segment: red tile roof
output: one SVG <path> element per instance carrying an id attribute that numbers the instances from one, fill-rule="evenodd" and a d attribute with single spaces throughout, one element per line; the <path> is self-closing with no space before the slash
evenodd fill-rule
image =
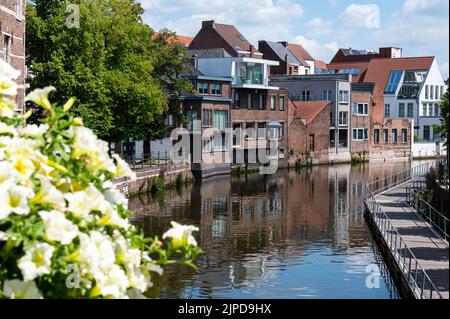
<path id="1" fill-rule="evenodd" d="M 298 58 L 302 60 L 315 60 L 310 54 L 302 45 L 298 44 L 290 44 L 289 42 L 288 46 L 289 50 Z"/>
<path id="2" fill-rule="evenodd" d="M 301 101 L 292 101 L 296 108 L 295 115 L 295 116 L 302 119 L 306 120 L 307 125 L 311 123 L 327 106 L 331 105 L 331 102 L 327 101 L 311 101 L 307 102 Z"/>
<path id="3" fill-rule="evenodd" d="M 246 51 L 251 52 L 251 43 L 236 29 L 234 25 L 230 25 L 214 23 L 215 30 L 223 37 L 223 39 L 227 42 L 237 51 Z M 254 53 L 259 52 L 255 47 L 253 50 Z"/>
<path id="4" fill-rule="evenodd" d="M 410 58 L 386 58 L 372 59 L 369 64 L 364 80 L 366 82 L 372 82 L 376 83 L 381 90 L 385 92 L 388 80 L 389 80 L 390 72 L 396 70 L 429 70 L 434 60 L 434 57 L 412 57 Z"/>
<path id="5" fill-rule="evenodd" d="M 318 68 L 323 69 L 327 69 L 327 66 L 326 62 L 325 62 L 321 60 L 316 60 L 315 63 L 315 67 Z"/>
<path id="6" fill-rule="evenodd" d="M 176 42 L 189 46 L 193 39 L 192 37 L 188 36 L 177 35 L 174 37 L 172 37 L 168 39 L 168 43 L 171 44 L 175 43 Z M 153 40 L 157 38 L 158 37 L 160 33 L 158 32 L 156 32 L 153 36 L 152 38 Z"/>

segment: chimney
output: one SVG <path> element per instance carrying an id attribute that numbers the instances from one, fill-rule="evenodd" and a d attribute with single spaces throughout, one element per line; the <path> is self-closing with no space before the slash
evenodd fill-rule
<path id="1" fill-rule="evenodd" d="M 203 21 L 202 24 L 202 28 L 208 28 L 215 29 L 215 21 L 213 20 L 209 20 L 207 21 Z"/>
<path id="2" fill-rule="evenodd" d="M 291 73 L 289 67 L 288 58 L 288 54 L 285 54 L 285 74 L 287 74 L 287 75 Z"/>
<path id="3" fill-rule="evenodd" d="M 283 41 L 278 43 L 282 44 L 285 48 L 286 47 L 287 48 L 289 44 L 287 41 Z"/>

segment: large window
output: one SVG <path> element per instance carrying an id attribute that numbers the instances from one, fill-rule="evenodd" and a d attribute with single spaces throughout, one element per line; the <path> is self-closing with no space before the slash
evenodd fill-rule
<path id="1" fill-rule="evenodd" d="M 405 144 L 407 143 L 408 132 L 407 129 L 402 129 L 402 143 Z"/>
<path id="2" fill-rule="evenodd" d="M 315 150 L 315 136 L 314 134 L 310 134 L 309 139 L 309 150 L 312 152 L 316 151 Z"/>
<path id="3" fill-rule="evenodd" d="M 253 96 L 252 94 L 248 94 L 247 99 L 247 105 L 248 109 L 253 109 Z"/>
<path id="4" fill-rule="evenodd" d="M 391 71 L 390 75 L 386 89 L 385 93 L 389 94 L 393 94 L 396 93 L 397 89 L 402 77 L 404 71 L 398 70 L 395 71 Z"/>
<path id="5" fill-rule="evenodd" d="M 214 95 L 221 95 L 222 93 L 222 84 L 218 83 L 216 83 L 212 85 L 212 92 L 210 92 Z"/>
<path id="6" fill-rule="evenodd" d="M 213 119 L 212 110 L 208 109 L 209 110 L 203 110 L 202 119 L 203 128 L 204 127 L 212 127 L 213 123 Z"/>
<path id="7" fill-rule="evenodd" d="M 279 102 L 280 106 L 279 104 L 280 111 L 284 111 L 285 109 L 285 98 L 284 96 L 280 96 L 280 100 Z"/>
<path id="8" fill-rule="evenodd" d="M 197 111 L 191 110 L 187 110 L 186 113 L 186 128 L 191 131 L 194 129 L 194 122 L 197 121 Z"/>
<path id="9" fill-rule="evenodd" d="M 242 146 L 242 123 L 233 123 L 233 146 L 238 147 Z"/>
<path id="10" fill-rule="evenodd" d="M 335 148 L 336 146 L 336 140 L 335 135 L 336 137 L 336 131 L 334 130 L 330 130 L 330 148 Z"/>
<path id="11" fill-rule="evenodd" d="M 400 103 L 399 106 L 399 116 L 400 118 L 405 117 L 405 103 Z"/>
<path id="12" fill-rule="evenodd" d="M 388 143 L 389 133 L 388 129 L 383 129 L 383 143 L 386 144 Z"/>
<path id="13" fill-rule="evenodd" d="M 390 112 L 391 114 L 390 108 L 390 104 L 385 104 L 385 117 L 388 118 L 390 117 Z"/>
<path id="14" fill-rule="evenodd" d="M 302 91 L 301 94 L 301 101 L 311 101 L 311 91 Z"/>
<path id="15" fill-rule="evenodd" d="M 271 95 L 270 100 L 271 102 L 270 107 L 273 112 L 276 108 L 276 97 L 275 95 Z"/>
<path id="16" fill-rule="evenodd" d="M 346 148 L 348 147 L 348 137 L 349 131 L 346 129 L 340 129 L 339 132 L 339 147 Z"/>
<path id="17" fill-rule="evenodd" d="M 322 100 L 325 101 L 332 101 L 332 91 L 330 90 L 325 90 L 327 91 L 322 91 Z"/>
<path id="18" fill-rule="evenodd" d="M 397 129 L 392 129 L 392 144 L 397 144 L 398 140 Z"/>
<path id="19" fill-rule="evenodd" d="M 246 133 L 247 139 L 255 139 L 256 135 L 255 128 L 255 123 L 251 122 L 247 122 L 246 125 Z"/>
<path id="20" fill-rule="evenodd" d="M 429 85 L 425 85 L 425 99 L 427 99 L 428 101 L 429 97 Z"/>
<path id="21" fill-rule="evenodd" d="M 339 112 L 339 126 L 348 126 L 348 112 Z"/>
<path id="22" fill-rule="evenodd" d="M 378 129 L 374 129 L 374 144 L 379 144 L 380 138 L 380 130 Z"/>
<path id="23" fill-rule="evenodd" d="M 430 87 L 430 99 L 433 100 L 434 100 L 434 87 L 432 84 Z"/>
<path id="24" fill-rule="evenodd" d="M 8 63 L 10 63 L 11 49 L 11 37 L 8 35 L 4 34 L 3 41 L 3 60 Z"/>
<path id="25" fill-rule="evenodd" d="M 353 129 L 353 141 L 368 141 L 368 129 L 364 128 L 360 128 L 356 129 Z"/>
<path id="26" fill-rule="evenodd" d="M 214 128 L 222 131 L 226 129 L 227 128 L 228 118 L 228 111 L 215 110 L 213 114 L 214 114 L 213 121 L 213 126 Z"/>
<path id="27" fill-rule="evenodd" d="M 439 86 L 436 85 L 435 88 L 435 100 L 439 100 L 440 99 L 439 90 Z"/>
<path id="28" fill-rule="evenodd" d="M 444 95 L 444 86 L 440 86 L 440 97 L 442 100 L 442 96 Z"/>
<path id="29" fill-rule="evenodd" d="M 354 104 L 353 105 L 353 114 L 359 116 L 368 116 L 368 104 L 366 103 L 356 103 Z"/>
<path id="30" fill-rule="evenodd" d="M 252 63 L 242 62 L 237 64 L 237 74 L 238 84 L 253 84 L 264 85 L 264 64 L 260 63 Z"/>
<path id="31" fill-rule="evenodd" d="M 258 130 L 257 135 L 258 133 L 258 139 L 266 139 L 266 123 L 261 122 L 263 123 L 258 123 Z"/>
<path id="32" fill-rule="evenodd" d="M 264 110 L 265 108 L 265 98 L 263 94 L 260 94 L 259 97 L 258 105 L 260 110 Z"/>
<path id="33" fill-rule="evenodd" d="M 342 91 L 339 91 L 339 103 L 348 103 L 349 101 L 349 91 L 344 90 L 340 90 Z"/>
<path id="34" fill-rule="evenodd" d="M 423 140 L 426 141 L 430 141 L 431 139 L 431 127 L 429 125 L 425 125 L 423 129 Z"/>
<path id="35" fill-rule="evenodd" d="M 208 83 L 204 83 L 200 82 L 198 85 L 198 90 L 199 94 L 200 94 L 204 95 L 209 94 L 209 85 Z"/>
<path id="36" fill-rule="evenodd" d="M 236 93 L 235 96 L 235 108 L 241 108 L 241 97 L 240 93 Z"/>
<path id="37" fill-rule="evenodd" d="M 412 118 L 414 117 L 414 104 L 412 103 L 408 103 L 407 108 L 407 117 Z"/>

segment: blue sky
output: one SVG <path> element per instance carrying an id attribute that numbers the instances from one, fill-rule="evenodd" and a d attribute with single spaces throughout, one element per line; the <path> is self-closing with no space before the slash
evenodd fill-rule
<path id="1" fill-rule="evenodd" d="M 234 24 L 250 42 L 257 45 L 258 40 L 286 41 L 302 44 L 317 59 L 322 59 L 328 62 L 339 47 L 375 50 L 383 46 L 403 47 L 405 56 L 415 56 L 432 55 L 437 57 L 443 74 L 447 79 L 449 72 L 449 4 L 447 0 L 375 0 L 369 1 L 343 0 L 196 0 L 139 0 L 146 11 L 144 20 L 156 30 L 167 27 L 182 35 L 194 36 L 201 27 L 201 21 L 213 19 L 219 23 Z"/>

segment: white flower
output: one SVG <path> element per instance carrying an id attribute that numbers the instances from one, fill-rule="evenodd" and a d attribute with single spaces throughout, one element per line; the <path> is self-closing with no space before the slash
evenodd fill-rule
<path id="1" fill-rule="evenodd" d="M 4 282 L 3 287 L 3 292 L 6 297 L 13 299 L 43 299 L 43 297 L 36 285 L 34 281 L 28 281 L 26 282 L 15 279 L 13 280 L 8 280 Z"/>
<path id="2" fill-rule="evenodd" d="M 128 279 L 123 269 L 117 265 L 113 265 L 108 271 L 107 273 L 95 277 L 97 284 L 98 290 L 101 295 L 106 297 L 121 298 L 126 294 L 127 289 L 129 285 Z"/>
<path id="3" fill-rule="evenodd" d="M 30 211 L 28 201 L 33 195 L 32 190 L 26 187 L 22 186 L 9 182 L 4 183 L 0 184 L 0 220 L 6 218 L 12 213 L 19 215 L 28 215 Z"/>
<path id="4" fill-rule="evenodd" d="M 115 261 L 115 257 L 113 245 L 111 238 L 108 236 L 104 235 L 97 231 L 91 231 L 89 236 L 83 233 L 79 234 L 80 243 L 79 256 L 79 261 L 84 265 L 87 272 L 94 276 L 100 276 L 103 272 L 103 271 L 111 268 Z"/>
<path id="5" fill-rule="evenodd" d="M 7 125 L 6 123 L 0 122 L 0 134 L 10 134 L 14 136 L 17 136 L 17 131 L 15 127 Z"/>
<path id="6" fill-rule="evenodd" d="M 149 299 L 141 293 L 142 292 L 137 289 L 129 289 L 126 294 L 129 299 Z"/>
<path id="7" fill-rule="evenodd" d="M 150 275 L 146 272 L 141 270 L 141 268 L 132 266 L 133 265 L 127 265 L 126 267 L 125 265 L 126 271 L 126 275 L 129 283 L 129 287 L 137 289 L 141 292 L 146 292 L 149 287 L 150 283 L 151 285 L 150 279 Z"/>
<path id="8" fill-rule="evenodd" d="M 103 215 L 98 221 L 97 223 L 102 226 L 115 226 L 121 228 L 128 228 L 129 224 L 129 223 L 128 219 L 123 218 L 119 216 L 118 212 L 109 204 L 109 205 L 105 207 L 103 211 L 102 210 Z"/>
<path id="9" fill-rule="evenodd" d="M 103 195 L 95 186 L 91 184 L 88 188 L 82 191 L 70 193 L 65 194 L 65 198 L 68 202 L 67 210 L 73 213 L 76 217 L 81 218 L 86 218 L 93 211 L 97 211 L 104 212 L 110 208 L 110 203 L 105 199 Z"/>
<path id="10" fill-rule="evenodd" d="M 12 163 L 4 161 L 0 161 L 0 184 L 1 184 L 7 181 L 12 181 L 10 182 L 14 183 L 18 182 L 20 176 L 19 174 L 14 168 Z"/>
<path id="11" fill-rule="evenodd" d="M 118 262 L 123 264 L 135 266 L 139 266 L 141 262 L 141 253 L 139 249 L 133 248 L 129 242 L 122 236 L 116 233 L 114 237 L 114 245 L 116 258 Z"/>
<path id="12" fill-rule="evenodd" d="M 163 239 L 171 238 L 173 246 L 177 248 L 186 245 L 197 246 L 197 243 L 195 239 L 192 235 L 192 231 L 198 231 L 200 228 L 193 226 L 182 225 L 176 222 L 172 221 L 171 223 L 173 228 L 169 229 L 167 232 L 163 234 Z"/>
<path id="13" fill-rule="evenodd" d="M 107 188 L 103 193 L 104 196 L 107 201 L 114 205 L 121 205 L 124 209 L 128 209 L 128 200 L 120 191 L 115 188 Z"/>
<path id="14" fill-rule="evenodd" d="M 35 169 L 35 166 L 31 159 L 25 156 L 19 155 L 15 155 L 10 158 L 10 160 L 12 163 L 14 168 L 19 174 L 22 178 L 27 178 L 31 176 Z"/>
<path id="15" fill-rule="evenodd" d="M 26 96 L 25 101 L 26 102 L 31 101 L 47 110 L 51 110 L 52 107 L 50 101 L 49 103 L 48 97 L 49 93 L 53 91 L 56 91 L 56 87 L 50 86 L 43 89 L 37 89 L 31 92 Z"/>
<path id="16" fill-rule="evenodd" d="M 136 173 L 132 171 L 128 164 L 117 154 L 113 154 L 113 157 L 116 161 L 116 169 L 115 176 L 118 177 L 128 177 L 132 180 L 136 180 Z"/>
<path id="17" fill-rule="evenodd" d="M 70 221 L 66 219 L 64 214 L 60 212 L 56 211 L 46 212 L 48 211 L 42 211 L 38 213 L 43 220 L 45 225 L 45 231 L 47 240 L 60 242 L 61 244 L 66 245 L 70 244 L 74 238 L 78 235 L 78 227 Z"/>
<path id="18" fill-rule="evenodd" d="M 10 79 L 6 77 L 0 75 L 0 95 L 15 96 L 17 95 L 17 89 L 18 87 L 16 83 Z"/>
<path id="19" fill-rule="evenodd" d="M 39 126 L 32 124 L 34 125 L 28 125 L 24 127 L 19 129 L 21 136 L 26 137 L 38 138 L 42 136 L 47 132 L 49 128 L 48 124 L 44 124 Z"/>
<path id="20" fill-rule="evenodd" d="M 0 59 L 0 77 L 4 77 L 9 79 L 14 80 L 18 79 L 21 73 L 20 71 L 15 69 L 10 65 L 4 61 L 5 60 Z"/>
<path id="21" fill-rule="evenodd" d="M 33 280 L 38 277 L 50 273 L 51 269 L 51 260 L 54 251 L 54 247 L 46 243 L 35 242 L 26 252 L 24 256 L 18 260 L 18 266 L 22 273 L 23 277 L 25 281 L 29 281 Z"/>
<path id="22" fill-rule="evenodd" d="M 51 183 L 48 179 L 41 176 L 40 180 L 41 182 L 41 186 L 39 191 L 31 202 L 39 204 L 47 204 L 51 205 L 55 209 L 63 209 L 66 205 L 63 194 Z"/>
<path id="23" fill-rule="evenodd" d="M 148 271 L 154 272 L 161 276 L 163 275 L 163 268 L 159 265 L 152 263 L 148 263 L 146 266 Z"/>
<path id="24" fill-rule="evenodd" d="M 16 106 L 15 106 L 14 102 L 9 99 L 4 98 L 0 98 L 0 117 L 12 118 L 14 114 Z"/>

